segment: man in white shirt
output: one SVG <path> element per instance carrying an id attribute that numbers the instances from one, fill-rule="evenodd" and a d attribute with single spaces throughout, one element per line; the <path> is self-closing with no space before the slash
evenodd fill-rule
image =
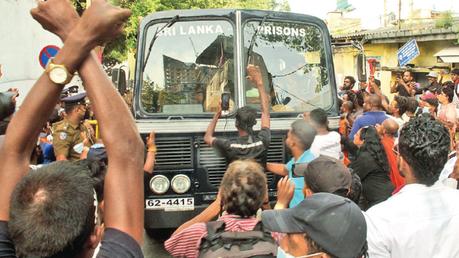
<path id="1" fill-rule="evenodd" d="M 421 116 L 411 120 L 405 124 L 400 133 L 398 148 L 398 165 L 400 173 L 405 177 L 406 185 L 396 194 L 385 201 L 370 208 L 365 214 L 368 230 L 369 255 L 373 258 L 386 257 L 459 257 L 459 201 L 459 191 L 447 187 L 440 183 L 435 183 L 438 179 L 440 173 L 448 158 L 450 139 L 448 131 L 443 125 L 427 116 Z"/>
<path id="2" fill-rule="evenodd" d="M 317 132 L 317 133 L 311 146 L 311 152 L 317 156 L 322 155 L 334 158 L 339 160 L 343 158 L 341 150 L 341 138 L 340 134 L 334 131 L 330 131 L 328 125 L 329 123 L 326 111 L 320 108 L 317 108 L 308 113 L 305 114 L 305 120 L 309 121 L 310 123 Z"/>

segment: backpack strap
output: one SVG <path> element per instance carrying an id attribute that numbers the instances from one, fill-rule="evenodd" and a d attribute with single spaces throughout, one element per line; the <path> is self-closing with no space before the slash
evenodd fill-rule
<path id="1" fill-rule="evenodd" d="M 222 247 L 222 246 L 219 240 L 224 232 L 225 228 L 225 222 L 221 221 L 212 221 L 206 223 L 207 231 L 207 236 L 205 237 L 201 240 L 200 251 L 203 251 L 208 249 L 215 250 Z"/>

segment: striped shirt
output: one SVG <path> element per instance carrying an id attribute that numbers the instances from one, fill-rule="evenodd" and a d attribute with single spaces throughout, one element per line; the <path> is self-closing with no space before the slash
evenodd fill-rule
<path id="1" fill-rule="evenodd" d="M 180 232 L 174 235 L 165 242 L 165 249 L 174 257 L 181 257 L 194 258 L 199 256 L 199 248 L 201 243 L 201 239 L 207 236 L 207 230 L 206 223 L 196 223 L 187 228 Z M 259 221 L 255 217 L 247 218 L 241 218 L 237 215 L 229 215 L 227 214 L 222 216 L 217 220 L 225 222 L 225 231 L 236 232 L 241 232 L 253 230 L 253 229 Z"/>

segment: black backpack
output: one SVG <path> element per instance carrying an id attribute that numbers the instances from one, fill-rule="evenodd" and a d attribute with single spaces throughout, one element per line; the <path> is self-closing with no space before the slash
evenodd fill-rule
<path id="1" fill-rule="evenodd" d="M 200 258 L 244 258 L 248 257 L 253 258 L 271 258 L 276 257 L 277 251 L 277 245 L 270 232 L 264 230 L 261 222 L 257 223 L 253 230 L 244 232 L 233 232 L 225 231 L 225 223 L 222 221 L 214 221 L 206 223 L 207 227 L 208 235 L 202 239 L 200 247 Z"/>

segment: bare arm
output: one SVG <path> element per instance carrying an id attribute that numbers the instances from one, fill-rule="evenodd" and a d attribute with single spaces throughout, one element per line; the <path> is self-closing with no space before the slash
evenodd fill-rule
<path id="1" fill-rule="evenodd" d="M 208 126 L 208 127 L 204 136 L 204 141 L 207 145 L 212 146 L 212 144 L 215 139 L 215 137 L 213 137 L 213 135 L 215 131 L 216 125 L 221 114 L 221 111 L 220 111 L 216 113 L 215 114 L 212 120 Z"/>
<path id="2" fill-rule="evenodd" d="M 34 85 L 25 99 L 20 109 L 14 116 L 8 127 L 4 144 L 0 152 L 0 220 L 9 220 L 9 205 L 10 197 L 16 185 L 28 170 L 30 154 L 32 151 L 41 128 L 46 122 L 54 109 L 56 103 L 60 96 L 63 85 L 58 85 L 54 83 L 49 79 L 48 75 L 44 73 Z M 74 72 L 83 59 L 93 46 L 92 43 L 77 36 L 78 32 L 74 32 L 65 43 L 63 47 L 54 59 L 55 64 L 62 64 L 66 66 L 70 73 Z"/>
<path id="3" fill-rule="evenodd" d="M 195 217 L 181 225 L 180 227 L 176 229 L 172 235 L 172 236 L 177 234 L 184 230 L 192 225 L 197 223 L 208 222 L 217 217 L 220 212 L 220 199 L 218 196 L 217 199 L 208 206 L 208 207 Z"/>
<path id="4" fill-rule="evenodd" d="M 261 127 L 264 128 L 270 128 L 270 116 L 269 103 L 269 99 L 264 87 L 261 72 L 258 66 L 250 65 L 248 65 L 247 70 L 248 78 L 257 88 L 259 93 L 261 105 Z"/>
<path id="5" fill-rule="evenodd" d="M 266 166 L 267 170 L 275 174 L 282 176 L 286 176 L 288 175 L 288 171 L 285 166 L 284 164 L 280 163 L 272 163 L 268 162 Z"/>
<path id="6" fill-rule="evenodd" d="M 395 80 L 393 84 L 392 86 L 391 84 L 390 93 L 397 93 L 398 91 L 397 87 L 398 85 L 398 80 Z"/>
<path id="7" fill-rule="evenodd" d="M 144 166 L 144 171 L 151 174 L 152 173 L 153 173 L 154 168 L 155 160 L 157 149 L 155 143 L 155 133 L 153 130 L 147 138 L 146 147 L 147 147 L 147 151 L 146 160 Z"/>
<path id="8" fill-rule="evenodd" d="M 104 218 L 106 227 L 115 228 L 130 235 L 138 242 L 142 242 L 143 232 L 143 145 L 131 114 L 122 98 L 115 89 L 99 63 L 95 54 L 91 53 L 81 66 L 79 72 L 84 82 L 88 96 L 93 104 L 93 109 L 100 125 L 100 132 L 106 148 L 108 159 L 108 169 L 104 187 L 105 203 L 105 209 Z M 73 31 L 78 31 L 85 27 L 95 29 L 91 33 L 99 33 L 99 41 L 112 38 L 120 33 L 122 29 L 122 24 L 130 15 L 130 11 L 110 6 L 103 0 L 93 0 L 90 8 L 86 10 L 80 21 L 75 25 L 78 18 L 74 9 L 68 1 L 50 0 L 46 2 L 40 2 L 43 9 L 38 17 L 33 16 L 47 29 L 64 39 L 74 26 Z M 53 7 L 58 5 L 64 9 L 57 13 Z M 119 139 L 123 139 L 123 149 L 119 145 Z M 117 114 L 117 119 L 113 119 L 113 114 Z M 57 99 L 49 103 L 55 103 Z M 79 55 L 84 57 L 88 55 Z"/>

